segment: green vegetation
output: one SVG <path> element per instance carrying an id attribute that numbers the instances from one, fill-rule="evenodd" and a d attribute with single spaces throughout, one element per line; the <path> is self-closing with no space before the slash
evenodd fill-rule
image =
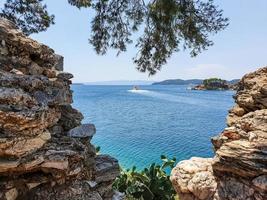
<path id="1" fill-rule="evenodd" d="M 95 148 L 96 154 L 100 154 L 101 147 L 100 146 L 96 146 Z"/>
<path id="2" fill-rule="evenodd" d="M 0 9 L 0 16 L 8 19 L 12 21 L 27 35 L 44 31 L 46 31 L 48 27 L 52 24 L 54 24 L 54 20 L 55 16 L 53 15 L 49 15 L 46 5 L 41 2 L 44 0 L 6 0 L 6 2 L 4 5 L 3 9 Z"/>
<path id="3" fill-rule="evenodd" d="M 162 65 L 166 64 L 169 57 L 175 52 L 186 49 L 190 51 L 191 56 L 196 56 L 213 44 L 209 37 L 210 35 L 218 32 L 224 29 L 228 26 L 228 19 L 223 16 L 223 12 L 214 4 L 214 0 L 150 0 L 146 1 L 142 0 L 68 0 L 69 4 L 80 9 L 92 9 L 95 15 L 91 21 L 91 28 L 92 32 L 89 40 L 98 54 L 105 54 L 109 48 L 117 50 L 118 54 L 127 50 L 127 46 L 133 42 L 133 38 L 137 38 L 135 45 L 138 50 L 133 62 L 137 65 L 137 69 L 142 72 L 148 72 L 151 76 L 161 69 Z M 8 19 L 12 21 L 26 34 L 36 33 L 47 30 L 51 24 L 54 24 L 54 15 L 49 14 L 43 0 L 6 0 L 2 9 L 0 7 L 0 16 Z M 143 31 L 137 37 L 132 35 L 139 30 Z"/>
<path id="4" fill-rule="evenodd" d="M 209 90 L 222 89 L 229 89 L 229 85 L 228 85 L 227 81 L 219 78 L 211 78 L 203 80 L 203 84 L 205 88 Z"/>
<path id="5" fill-rule="evenodd" d="M 130 170 L 122 170 L 120 177 L 117 178 L 114 183 L 114 189 L 115 189 L 126 194 L 127 198 L 128 199 L 151 200 L 177 200 L 176 192 L 175 192 L 170 181 L 170 177 L 166 171 L 166 169 L 173 169 L 176 159 L 169 159 L 165 156 L 161 155 L 162 165 L 158 165 L 154 163 L 149 166 L 141 171 L 137 171 L 135 166 Z"/>

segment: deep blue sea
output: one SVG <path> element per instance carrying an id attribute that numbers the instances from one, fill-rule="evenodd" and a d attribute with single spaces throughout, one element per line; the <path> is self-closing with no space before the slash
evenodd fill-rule
<path id="1" fill-rule="evenodd" d="M 172 157 L 176 157 L 178 161 L 194 156 L 209 157 L 213 155 L 212 146 L 210 142 L 210 137 L 218 134 L 225 126 L 225 121 L 228 110 L 233 106 L 233 91 L 201 91 L 187 90 L 187 86 L 163 86 L 157 85 L 145 86 L 141 86 L 142 90 L 138 91 L 132 91 L 132 86 L 102 86 L 80 85 L 73 85 L 72 88 L 74 92 L 74 107 L 80 110 L 83 114 L 85 118 L 83 123 L 95 123 L 97 132 L 93 139 L 94 144 L 101 147 L 101 153 L 106 153 L 116 157 L 124 168 L 129 168 L 135 165 L 140 169 L 154 162 L 160 163 L 160 155 L 164 154 Z"/>

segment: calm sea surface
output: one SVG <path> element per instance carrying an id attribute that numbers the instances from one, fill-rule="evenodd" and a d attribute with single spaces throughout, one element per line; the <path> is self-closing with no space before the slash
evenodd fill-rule
<path id="1" fill-rule="evenodd" d="M 141 86 L 142 90 L 138 91 L 132 91 L 132 86 L 103 86 L 73 85 L 72 88 L 74 92 L 74 107 L 80 110 L 85 117 L 83 123 L 95 123 L 97 132 L 93 139 L 94 144 L 101 147 L 101 153 L 107 153 L 117 158 L 123 167 L 129 168 L 135 164 L 138 168 L 142 168 L 153 162 L 160 162 L 160 155 L 164 154 L 172 157 L 175 156 L 179 160 L 187 159 L 193 156 L 209 157 L 213 155 L 212 147 L 209 139 L 220 132 L 225 126 L 225 120 L 228 110 L 233 104 L 233 91 L 200 91 L 186 90 L 187 86 Z"/>

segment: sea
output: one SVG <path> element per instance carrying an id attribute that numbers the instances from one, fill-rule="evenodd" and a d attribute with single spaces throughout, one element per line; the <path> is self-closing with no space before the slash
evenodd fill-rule
<path id="1" fill-rule="evenodd" d="M 72 85 L 74 100 L 73 106 L 81 111 L 84 116 L 83 123 L 94 123 L 97 131 L 91 142 L 96 146 L 101 146 L 100 154 L 108 154 L 118 159 L 121 166 L 126 169 L 135 166 L 139 169 L 146 167 L 153 162 L 161 164 L 160 156 L 165 155 L 171 158 L 175 157 L 178 162 L 193 156 L 200 157 L 210 157 L 214 155 L 210 139 L 219 133 L 225 128 L 226 115 L 234 103 L 233 96 L 235 91 L 203 91 L 189 90 L 187 85 L 153 85 L 139 86 L 140 90 L 133 90 L 131 86 L 122 86 Z"/>

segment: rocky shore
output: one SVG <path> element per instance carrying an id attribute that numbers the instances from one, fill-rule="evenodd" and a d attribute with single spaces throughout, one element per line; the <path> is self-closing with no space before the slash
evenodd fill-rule
<path id="1" fill-rule="evenodd" d="M 195 90 L 237 90 L 238 82 L 240 80 L 236 79 L 231 80 L 233 81 L 228 81 L 218 78 L 212 78 L 208 79 L 204 79 L 202 83 L 195 86 L 190 89 Z"/>
<path id="2" fill-rule="evenodd" d="M 211 139 L 215 152 L 215 158 L 193 158 L 178 163 L 176 167 L 172 170 L 171 179 L 173 185 L 179 196 L 180 200 L 267 200 L 267 66 L 252 73 L 245 75 L 239 83 L 237 93 L 235 97 L 236 104 L 229 112 L 227 119 L 227 127 L 217 136 Z"/>
<path id="3" fill-rule="evenodd" d="M 112 185 L 113 180 L 119 175 L 119 166 L 117 160 L 107 155 L 96 155 L 95 148 L 90 142 L 96 130 L 93 124 L 80 124 L 83 118 L 82 114 L 71 106 L 72 100 L 72 92 L 70 88 L 72 74 L 63 71 L 63 57 L 54 53 L 52 49 L 27 37 L 10 22 L 0 17 L 0 200 L 30 199 L 71 200 L 103 200 L 112 199 L 113 194 Z"/>

